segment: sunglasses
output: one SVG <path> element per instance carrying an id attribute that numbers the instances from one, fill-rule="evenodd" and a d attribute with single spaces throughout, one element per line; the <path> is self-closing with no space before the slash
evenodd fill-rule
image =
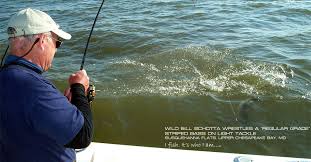
<path id="1" fill-rule="evenodd" d="M 61 40 L 57 39 L 56 39 L 51 36 L 50 38 L 51 38 L 56 41 L 56 46 L 54 47 L 59 48 L 61 46 L 62 42 Z"/>

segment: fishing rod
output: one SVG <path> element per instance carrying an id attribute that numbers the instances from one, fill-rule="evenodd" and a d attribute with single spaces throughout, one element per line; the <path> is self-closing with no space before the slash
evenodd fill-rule
<path id="1" fill-rule="evenodd" d="M 95 26 L 98 16 L 104 3 L 104 0 L 103 0 L 99 9 L 95 18 L 89 35 L 85 49 L 82 60 L 80 68 L 80 70 L 83 70 L 84 65 L 86 57 L 86 55 L 90 39 L 92 35 L 93 30 Z M 92 102 L 95 98 L 96 93 L 95 92 L 95 85 L 90 84 L 88 89 L 87 92 L 87 96 L 89 103 L 93 103 Z M 75 149 L 76 153 L 84 151 L 86 148 L 82 149 Z M 93 156 L 92 157 L 93 159 Z"/>
<path id="2" fill-rule="evenodd" d="M 84 52 L 80 68 L 80 70 L 83 70 L 84 64 L 85 63 L 86 55 L 87 51 L 91 36 L 92 36 L 92 33 L 94 28 L 99 14 L 104 3 L 104 0 L 103 0 L 98 11 L 93 23 L 91 30 L 89 34 L 86 46 Z M 87 97 L 90 103 L 95 99 L 95 94 L 96 96 L 95 89 L 95 85 L 90 84 L 89 88 L 88 89 Z"/>

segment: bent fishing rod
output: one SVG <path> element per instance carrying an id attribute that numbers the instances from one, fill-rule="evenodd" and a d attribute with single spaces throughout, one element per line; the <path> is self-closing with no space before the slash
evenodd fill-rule
<path id="1" fill-rule="evenodd" d="M 84 65 L 86 57 L 86 55 L 87 51 L 91 36 L 92 36 L 92 33 L 94 28 L 99 14 L 104 3 L 104 0 L 103 0 L 99 9 L 95 18 L 89 35 L 88 38 L 87 42 L 83 56 L 80 68 L 80 70 L 83 70 Z M 95 98 L 96 93 L 95 92 L 95 86 L 91 84 L 90 84 L 88 89 L 87 92 L 87 96 L 89 103 L 93 103 L 92 102 Z M 86 148 L 82 149 L 75 149 L 75 152 L 81 152 L 85 150 Z"/>
<path id="2" fill-rule="evenodd" d="M 90 32 L 88 38 L 84 52 L 80 68 L 80 70 L 84 70 L 83 69 L 86 57 L 86 55 L 87 51 L 91 36 L 92 36 L 92 33 L 94 28 L 99 14 L 104 3 L 104 0 L 103 0 L 99 9 L 95 18 Z M 96 96 L 95 89 L 95 85 L 90 84 L 90 85 L 87 91 L 87 97 L 90 103 L 95 99 L 95 94 Z"/>

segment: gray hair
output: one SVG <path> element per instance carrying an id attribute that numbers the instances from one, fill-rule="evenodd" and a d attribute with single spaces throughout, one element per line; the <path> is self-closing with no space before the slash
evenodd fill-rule
<path id="1" fill-rule="evenodd" d="M 15 37 L 11 37 L 7 40 L 9 40 L 9 45 L 11 48 L 12 49 L 21 49 L 25 48 L 26 45 L 34 42 L 39 36 L 39 35 L 43 34 L 51 36 L 51 32 L 47 32 L 43 33 L 30 35 L 27 35 Z"/>

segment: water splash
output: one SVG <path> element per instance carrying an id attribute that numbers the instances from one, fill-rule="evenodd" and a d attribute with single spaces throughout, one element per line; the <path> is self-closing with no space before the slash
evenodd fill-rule
<path id="1" fill-rule="evenodd" d="M 187 46 L 189 47 L 176 49 L 166 52 L 158 53 L 142 56 L 136 56 L 120 58 L 111 61 L 107 67 L 106 74 L 110 74 L 113 79 L 111 82 L 104 81 L 102 91 L 106 95 L 152 95 L 175 96 L 195 95 L 204 96 L 211 94 L 224 97 L 228 95 L 233 96 L 256 96 L 260 95 L 276 97 L 280 99 L 287 95 L 291 96 L 288 91 L 294 91 L 291 93 L 301 93 L 301 91 L 293 89 L 290 85 L 292 81 L 296 79 L 294 69 L 286 65 L 258 61 L 240 57 L 235 55 L 228 49 L 215 49 L 207 47 Z M 310 95 L 299 94 L 299 96 L 303 96 L 310 99 Z"/>

